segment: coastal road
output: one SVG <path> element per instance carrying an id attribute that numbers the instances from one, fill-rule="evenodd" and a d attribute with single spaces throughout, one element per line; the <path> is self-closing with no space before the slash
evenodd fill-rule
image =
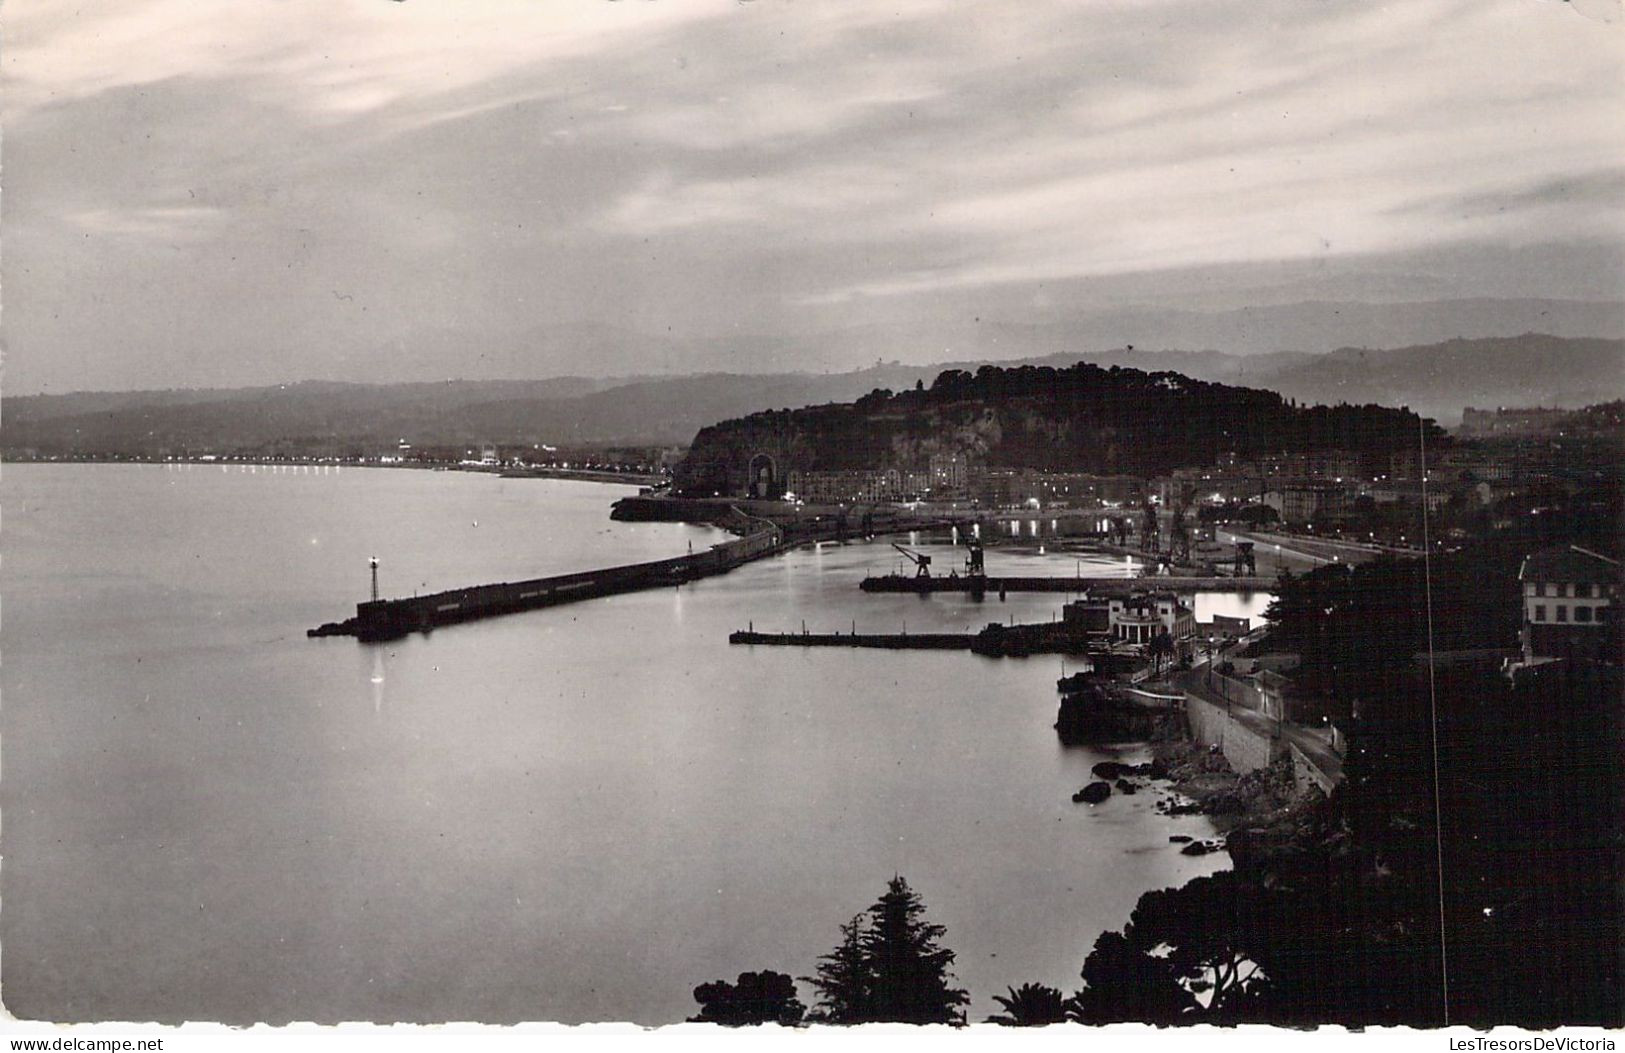
<path id="1" fill-rule="evenodd" d="M 1223 661 L 1264 634 L 1264 629 L 1256 629 L 1217 652 L 1211 659 L 1203 658 L 1174 681 L 1179 688 L 1202 701 L 1226 710 L 1231 718 L 1259 735 L 1280 739 L 1286 744 L 1295 747 L 1316 767 L 1335 783 L 1342 778 L 1343 757 L 1332 748 L 1330 728 L 1321 729 L 1271 717 L 1261 712 L 1228 700 L 1208 686 L 1207 677 L 1211 662 Z"/>

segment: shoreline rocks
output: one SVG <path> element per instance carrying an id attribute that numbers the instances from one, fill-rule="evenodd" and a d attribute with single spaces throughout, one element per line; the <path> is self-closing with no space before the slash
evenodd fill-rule
<path id="1" fill-rule="evenodd" d="M 1104 801 L 1110 797 L 1112 790 L 1111 785 L 1104 781 L 1094 781 L 1072 795 L 1073 803 L 1081 803 L 1096 804 Z"/>
<path id="2" fill-rule="evenodd" d="M 1125 778 L 1129 776 L 1158 777 L 1155 773 L 1155 762 L 1146 762 L 1135 764 L 1127 764 L 1116 761 L 1103 761 L 1095 764 L 1091 770 L 1095 777 L 1108 780 Z"/>

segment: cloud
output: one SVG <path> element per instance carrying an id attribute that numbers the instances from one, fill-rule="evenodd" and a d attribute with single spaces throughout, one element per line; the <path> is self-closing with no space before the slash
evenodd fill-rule
<path id="1" fill-rule="evenodd" d="M 288 0 L 224 11 L 184 0 L 76 4 L 40 1 L 8 13 L 5 256 L 10 387 L 292 379 L 338 368 L 377 372 L 407 343 L 454 373 L 461 358 L 563 323 L 609 323 L 694 337 L 748 331 L 781 336 L 808 327 L 983 303 L 1019 311 L 1035 287 L 1267 262 L 1387 259 L 1467 242 L 1516 247 L 1616 230 L 1620 166 L 1618 30 L 1555 5 L 1492 0 L 1383 7 L 1227 0 L 1032 4 L 714 2 L 448 5 Z M 1170 279 L 1169 303 L 1210 285 Z"/>
<path id="2" fill-rule="evenodd" d="M 1406 203 L 1399 211 L 1407 213 L 1419 212 L 1436 217 L 1474 219 L 1535 211 L 1546 214 L 1573 209 L 1586 213 L 1588 220 L 1597 213 L 1625 216 L 1625 167 L 1608 167 L 1591 171 L 1579 171 L 1571 175 L 1509 185 L 1499 180 L 1489 188 L 1456 191 Z"/>

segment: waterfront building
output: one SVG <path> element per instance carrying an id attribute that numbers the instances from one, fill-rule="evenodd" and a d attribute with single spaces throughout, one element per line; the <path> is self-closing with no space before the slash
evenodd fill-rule
<path id="1" fill-rule="evenodd" d="M 1348 504 L 1348 491 L 1342 484 L 1303 481 L 1299 482 L 1274 484 L 1263 496 L 1262 503 L 1276 511 L 1285 524 L 1304 524 L 1321 515 L 1336 514 L 1346 511 Z"/>
<path id="2" fill-rule="evenodd" d="M 1178 642 L 1189 637 L 1195 633 L 1194 612 L 1177 595 L 1170 593 L 1157 593 L 1115 597 L 1110 600 L 1108 611 L 1109 632 L 1114 639 L 1143 644 L 1148 643 L 1165 630 Z"/>
<path id="3" fill-rule="evenodd" d="M 1028 495 L 1023 485 L 1022 473 L 1017 469 L 977 467 L 968 471 L 968 485 L 972 498 L 981 506 L 987 508 L 1006 508 L 1025 503 Z"/>
<path id="4" fill-rule="evenodd" d="M 1110 613 L 1110 602 L 1086 596 L 1081 599 L 1066 603 L 1062 610 L 1062 621 L 1073 629 L 1093 635 L 1107 635 L 1111 630 Z"/>
<path id="5" fill-rule="evenodd" d="M 1375 483 L 1367 488 L 1367 493 L 1375 503 L 1419 507 L 1425 502 L 1428 512 L 1435 512 L 1450 500 L 1452 489 L 1441 481 L 1425 485 L 1419 480 L 1391 480 Z"/>
<path id="6" fill-rule="evenodd" d="M 790 492 L 808 504 L 870 503 L 901 500 L 906 496 L 915 496 L 904 484 L 917 485 L 924 473 L 904 473 L 897 469 L 815 471 L 791 470 L 786 481 Z"/>
<path id="7" fill-rule="evenodd" d="M 1247 617 L 1233 617 L 1220 614 L 1214 614 L 1212 621 L 1195 623 L 1197 631 L 1205 641 L 1212 643 L 1225 642 L 1243 637 L 1250 630 L 1251 620 Z"/>
<path id="8" fill-rule="evenodd" d="M 1621 647 L 1620 630 L 1615 609 L 1621 577 L 1621 562 L 1572 544 L 1540 550 L 1526 557 L 1519 572 L 1523 603 L 1521 639 L 1524 665 L 1537 664 L 1562 658 L 1583 658 L 1619 661 Z"/>
<path id="9" fill-rule="evenodd" d="M 968 465 L 965 457 L 958 455 L 937 454 L 929 458 L 929 488 L 935 491 L 961 491 L 965 489 L 967 482 Z"/>

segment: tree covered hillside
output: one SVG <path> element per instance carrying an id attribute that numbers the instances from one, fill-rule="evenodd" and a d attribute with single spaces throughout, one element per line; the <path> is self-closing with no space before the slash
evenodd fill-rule
<path id="1" fill-rule="evenodd" d="M 1272 392 L 1200 381 L 1175 373 L 1079 364 L 1069 368 L 984 366 L 974 374 L 956 369 L 941 373 L 931 386 L 899 392 L 876 390 L 852 403 L 757 413 L 700 430 L 679 476 L 679 485 L 691 490 L 724 489 L 745 460 L 765 450 L 776 458 L 780 471 L 925 466 L 933 455 L 958 454 L 988 466 L 1156 475 L 1179 467 L 1211 464 L 1230 452 L 1245 459 L 1283 451 L 1347 450 L 1386 470 L 1389 454 L 1416 446 L 1420 419 L 1408 410 L 1352 405 L 1302 407 Z M 1443 440 L 1441 431 L 1429 422 L 1429 445 Z"/>

